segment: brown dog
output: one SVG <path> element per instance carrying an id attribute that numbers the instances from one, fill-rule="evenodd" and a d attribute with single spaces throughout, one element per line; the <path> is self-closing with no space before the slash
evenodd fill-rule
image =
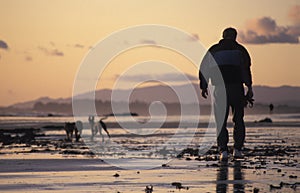
<path id="1" fill-rule="evenodd" d="M 80 137 L 80 135 L 77 127 L 75 123 L 73 122 L 66 122 L 65 125 L 64 130 L 65 128 L 66 134 L 66 140 L 68 141 L 72 141 L 73 135 L 74 131 L 75 133 L 76 142 L 78 142 Z"/>

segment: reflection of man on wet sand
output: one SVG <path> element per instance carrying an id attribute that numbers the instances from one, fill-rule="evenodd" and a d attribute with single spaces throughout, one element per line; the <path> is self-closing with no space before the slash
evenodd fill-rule
<path id="1" fill-rule="evenodd" d="M 226 193 L 228 188 L 228 182 L 229 184 L 228 178 L 229 174 L 228 173 L 228 169 L 229 165 L 228 162 L 221 162 L 220 165 L 220 167 L 217 172 L 216 192 L 221 193 Z M 244 174 L 241 167 L 241 162 L 239 161 L 234 161 L 233 170 L 233 192 L 237 192 L 236 193 L 240 192 L 244 192 L 244 181 L 243 183 L 244 178 Z"/>

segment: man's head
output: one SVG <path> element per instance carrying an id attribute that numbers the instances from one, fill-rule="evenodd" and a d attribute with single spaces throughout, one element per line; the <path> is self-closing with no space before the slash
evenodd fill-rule
<path id="1" fill-rule="evenodd" d="M 223 31 L 223 38 L 226 39 L 231 39 L 235 40 L 237 36 L 237 32 L 236 29 L 235 29 L 231 27 L 227 28 Z"/>

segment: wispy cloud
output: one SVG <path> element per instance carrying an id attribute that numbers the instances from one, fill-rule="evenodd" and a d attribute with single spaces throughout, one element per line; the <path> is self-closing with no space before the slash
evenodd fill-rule
<path id="1" fill-rule="evenodd" d="M 144 40 L 140 40 L 139 43 L 146 46 L 151 46 L 159 48 L 163 48 L 165 46 L 161 46 L 158 41 L 157 43 L 155 40 L 147 39 L 142 39 Z M 124 42 L 125 44 L 127 43 L 125 42 Z"/>
<path id="2" fill-rule="evenodd" d="M 73 46 L 76 48 L 84 48 L 85 46 L 81 44 L 78 44 L 78 43 Z"/>
<path id="3" fill-rule="evenodd" d="M 55 47 L 55 43 L 52 41 L 50 41 L 49 44 L 54 47 Z"/>
<path id="4" fill-rule="evenodd" d="M 153 45 L 157 45 L 156 41 L 148 39 L 143 39 L 145 40 L 141 40 L 140 43 L 142 44 Z"/>
<path id="5" fill-rule="evenodd" d="M 295 24 L 300 24 L 300 5 L 295 5 L 291 7 L 288 13 L 288 16 L 291 21 Z"/>
<path id="6" fill-rule="evenodd" d="M 0 41 L 0 49 L 3 49 L 8 50 L 9 49 L 8 45 L 5 41 L 1 40 Z"/>
<path id="7" fill-rule="evenodd" d="M 8 91 L 7 89 L 7 94 L 11 96 L 16 94 L 13 90 L 9 89 Z"/>
<path id="8" fill-rule="evenodd" d="M 38 49 L 43 52 L 47 55 L 54 56 L 64 56 L 64 53 L 63 52 L 58 50 L 59 49 L 50 49 L 43 47 L 39 46 Z"/>
<path id="9" fill-rule="evenodd" d="M 253 19 L 246 22 L 246 26 L 245 30 L 241 30 L 239 33 L 239 37 L 240 41 L 244 43 L 255 44 L 278 43 L 288 43 L 295 44 L 299 43 L 300 29 L 300 6 L 296 5 L 291 8 L 288 13 L 288 17 L 292 24 L 286 26 L 278 25 L 274 18 L 269 17 L 265 17 Z"/>
<path id="10" fill-rule="evenodd" d="M 129 75 L 122 77 L 123 82 L 124 81 L 133 82 L 141 82 L 145 80 L 151 80 L 151 79 L 155 81 L 175 82 L 179 83 L 180 82 L 186 82 L 188 78 L 189 81 L 197 81 L 198 79 L 198 78 L 194 76 L 189 74 L 185 74 L 185 78 L 183 75 L 179 75 L 175 73 L 165 73 L 163 74 L 143 74 L 133 75 Z M 120 75 L 116 76 L 119 77 Z"/>
<path id="11" fill-rule="evenodd" d="M 34 59 L 30 56 L 26 56 L 25 59 L 25 61 L 29 61 L 29 62 L 33 60 Z"/>
<path id="12" fill-rule="evenodd" d="M 188 41 L 198 41 L 199 39 L 199 35 L 195 33 L 194 34 L 190 34 L 192 35 L 188 38 Z"/>

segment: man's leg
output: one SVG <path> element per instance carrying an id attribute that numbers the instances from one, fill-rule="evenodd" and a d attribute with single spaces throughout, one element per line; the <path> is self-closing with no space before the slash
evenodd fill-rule
<path id="1" fill-rule="evenodd" d="M 227 151 L 228 151 L 228 147 L 227 145 L 229 140 L 229 136 L 228 131 L 226 125 L 227 125 L 226 122 L 227 119 L 222 121 L 223 120 L 218 120 L 218 118 L 216 118 L 217 124 L 217 144 L 220 152 Z M 225 114 L 225 118 L 229 117 L 228 116 L 228 112 L 226 116 Z"/>
<path id="2" fill-rule="evenodd" d="M 244 114 L 244 92 L 243 88 L 237 87 L 235 87 L 233 92 L 234 94 L 233 101 L 231 101 L 232 103 L 233 118 L 234 126 L 233 136 L 234 140 L 234 148 L 238 150 L 241 150 L 242 146 L 243 147 L 245 139 L 245 133 Z"/>
<path id="3" fill-rule="evenodd" d="M 227 103 L 226 95 L 226 91 L 225 88 L 223 88 L 215 87 L 214 96 L 214 111 L 216 124 L 217 130 L 217 144 L 220 152 L 227 151 L 228 151 L 228 147 L 227 146 L 229 139 L 228 131 L 226 125 L 227 127 L 227 122 L 229 111 L 229 107 Z"/>
<path id="4" fill-rule="evenodd" d="M 243 118 L 244 116 L 244 112 L 243 107 L 235 107 L 234 110 L 233 114 L 234 130 L 233 134 L 234 142 L 234 148 L 239 150 L 243 147 L 245 139 L 245 126 Z"/>

